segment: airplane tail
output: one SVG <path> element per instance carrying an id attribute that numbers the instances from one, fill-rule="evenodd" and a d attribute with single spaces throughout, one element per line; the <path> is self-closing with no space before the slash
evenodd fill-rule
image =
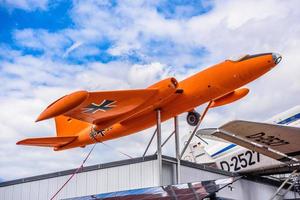
<path id="1" fill-rule="evenodd" d="M 76 136 L 82 130 L 88 127 L 91 127 L 91 124 L 86 122 L 82 121 L 72 118 L 61 115 L 56 117 L 55 116 L 56 133 L 58 137 L 72 136 Z"/>
<path id="2" fill-rule="evenodd" d="M 57 136 L 55 137 L 30 138 L 22 140 L 16 143 L 19 145 L 37 146 L 46 147 L 53 147 L 55 151 L 56 150 L 63 146 L 64 146 L 71 143 L 77 138 L 79 133 L 84 129 L 92 126 L 91 124 L 72 118 L 60 115 L 61 116 L 55 117 L 56 131 Z"/>
<path id="3" fill-rule="evenodd" d="M 74 141 L 77 137 L 78 136 L 72 136 L 68 137 L 50 137 L 34 138 L 30 138 L 22 140 L 16 143 L 19 145 L 37 146 L 44 147 L 51 147 L 58 148 L 62 146 L 66 145 Z"/>
<path id="4" fill-rule="evenodd" d="M 183 159 L 188 161 L 193 162 L 199 163 L 206 164 L 214 163 L 214 159 L 210 156 L 204 148 L 204 146 L 199 142 L 191 142 L 189 146 L 189 150 L 187 150 L 184 154 Z"/>

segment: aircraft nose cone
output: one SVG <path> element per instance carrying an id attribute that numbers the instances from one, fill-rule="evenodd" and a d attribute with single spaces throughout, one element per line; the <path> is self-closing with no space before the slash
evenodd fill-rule
<path id="1" fill-rule="evenodd" d="M 272 53 L 272 58 L 274 62 L 276 65 L 281 62 L 282 58 L 282 56 L 280 54 L 276 53 Z"/>

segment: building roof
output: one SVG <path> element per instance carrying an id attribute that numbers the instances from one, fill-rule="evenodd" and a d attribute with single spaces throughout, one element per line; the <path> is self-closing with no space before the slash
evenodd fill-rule
<path id="1" fill-rule="evenodd" d="M 143 162 L 154 160 L 156 160 L 157 155 L 151 155 L 149 156 L 141 157 L 123 160 L 106 163 L 102 164 L 98 164 L 84 167 L 77 173 L 81 173 L 96 170 L 103 169 L 120 166 L 133 164 Z M 6 186 L 19 184 L 29 182 L 46 179 L 54 178 L 56 177 L 69 175 L 73 174 L 76 169 L 69 169 L 71 170 L 66 170 L 57 172 L 34 176 L 8 181 L 2 182 L 0 183 L 0 187 L 4 187 Z M 202 164 L 198 164 L 183 160 L 179 161 L 183 167 L 184 166 L 198 169 L 227 176 L 238 176 L 236 175 L 238 174 L 225 171 L 204 165 Z M 163 164 L 173 163 L 176 162 L 176 159 L 172 157 L 167 156 L 163 156 Z"/>

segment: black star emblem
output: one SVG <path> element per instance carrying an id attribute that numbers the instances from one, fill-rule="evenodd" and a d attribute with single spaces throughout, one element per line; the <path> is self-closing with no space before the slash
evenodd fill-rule
<path id="1" fill-rule="evenodd" d="M 116 101 L 110 100 L 103 100 L 102 103 L 98 104 L 94 103 L 92 103 L 86 107 L 85 107 L 83 112 L 86 113 L 91 113 L 93 114 L 97 112 L 98 111 L 106 112 L 106 111 L 111 109 L 117 105 L 115 105 L 113 104 L 117 102 Z"/>

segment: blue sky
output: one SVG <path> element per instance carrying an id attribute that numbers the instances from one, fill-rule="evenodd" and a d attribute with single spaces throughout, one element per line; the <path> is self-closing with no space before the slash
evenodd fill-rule
<path id="1" fill-rule="evenodd" d="M 35 36 L 34 31 L 41 32 L 50 37 L 54 34 L 62 35 L 64 37 L 59 40 L 64 44 L 58 47 L 65 51 L 73 44 L 77 42 L 72 32 L 78 31 L 79 32 L 85 28 L 86 22 L 82 23 L 78 20 L 76 15 L 80 10 L 81 3 L 64 0 L 60 1 L 48 1 L 46 8 L 21 9 L 22 7 L 14 7 L 8 3 L 2 3 L 0 7 L 0 16 L 2 23 L 0 29 L 0 39 L 1 45 L 7 46 L 26 54 L 37 56 L 41 56 L 46 53 L 44 47 L 27 44 L 23 44 L 17 41 L 22 37 Z M 163 58 L 166 63 L 168 57 L 180 54 L 193 54 L 199 56 L 207 53 L 204 47 L 200 45 L 196 45 L 192 47 L 186 48 L 185 43 L 181 44 L 182 48 L 176 48 L 177 42 L 164 36 L 160 37 L 152 36 L 142 30 L 137 30 L 136 34 L 138 34 L 137 39 L 141 40 L 143 48 L 133 48 L 122 54 L 115 55 L 108 52 L 113 46 L 117 45 L 118 39 L 105 31 L 111 28 L 101 27 L 103 33 L 90 38 L 83 38 L 87 41 L 81 46 L 89 51 L 74 51 L 67 56 L 59 55 L 50 55 L 54 59 L 60 59 L 64 62 L 70 63 L 81 64 L 92 61 L 107 63 L 113 61 L 120 60 L 132 63 L 148 63 L 153 57 L 157 58 L 166 56 Z M 150 10 L 166 20 L 186 20 L 196 16 L 204 14 L 213 9 L 213 4 L 208 1 L 159 1 L 155 3 L 142 2 L 134 6 L 142 6 Z M 123 17 L 128 11 L 121 13 L 119 11 L 120 3 L 117 1 L 99 1 L 99 3 L 95 3 L 99 9 L 106 11 L 108 13 L 116 13 L 116 19 L 113 23 L 113 28 L 117 28 L 135 19 Z M 191 67 L 194 63 L 186 60 L 182 65 Z M 83 11 L 87 18 L 96 16 L 90 16 L 87 11 Z M 168 64 L 175 64 L 171 62 Z"/>
<path id="2" fill-rule="evenodd" d="M 3 5 L 0 7 L 1 11 L 0 12 L 0 16 L 2 21 L 1 28 L 1 42 L 8 43 L 13 42 L 13 32 L 17 29 L 24 29 L 28 28 L 41 29 L 46 29 L 50 31 L 50 32 L 54 32 L 65 28 L 69 28 L 73 26 L 72 18 L 67 14 L 72 6 L 71 2 L 66 1 L 64 2 L 57 2 L 52 5 L 46 10 L 36 10 L 31 12 L 21 9 L 7 9 L 7 7 Z"/>
<path id="3" fill-rule="evenodd" d="M 162 0 L 154 1 L 129 1 L 63 0 L 59 1 L 45 0 L 0 0 L 0 111 L 0 161 L 0 178 L 6 180 L 72 168 L 78 165 L 88 149 L 77 149 L 61 152 L 54 152 L 50 149 L 15 146 L 18 140 L 30 137 L 53 136 L 55 132 L 53 121 L 34 123 L 37 116 L 52 101 L 72 91 L 85 89 L 91 91 L 136 88 L 146 87 L 163 78 L 173 76 L 180 80 L 211 65 L 221 62 L 231 56 L 268 52 L 278 52 L 284 56 L 281 65 L 265 76 L 247 86 L 251 93 L 244 99 L 231 105 L 211 110 L 204 122 L 204 127 L 215 127 L 232 119 L 244 119 L 262 121 L 299 103 L 300 84 L 299 80 L 300 46 L 299 1 L 264 0 L 242 1 L 231 0 L 173 1 Z M 128 137 L 108 142 L 120 150 L 135 156 L 143 154 L 136 149 L 144 149 L 150 136 L 151 129 Z M 117 153 L 113 153 L 104 146 L 99 145 L 88 164 L 100 163 L 125 158 Z M 180 117 L 181 127 L 185 133 L 190 129 L 185 122 L 185 113 Z M 173 122 L 166 122 L 163 128 L 167 135 Z M 164 154 L 173 155 L 172 145 L 167 145 Z M 11 169 L 15 173 L 5 173 Z"/>

